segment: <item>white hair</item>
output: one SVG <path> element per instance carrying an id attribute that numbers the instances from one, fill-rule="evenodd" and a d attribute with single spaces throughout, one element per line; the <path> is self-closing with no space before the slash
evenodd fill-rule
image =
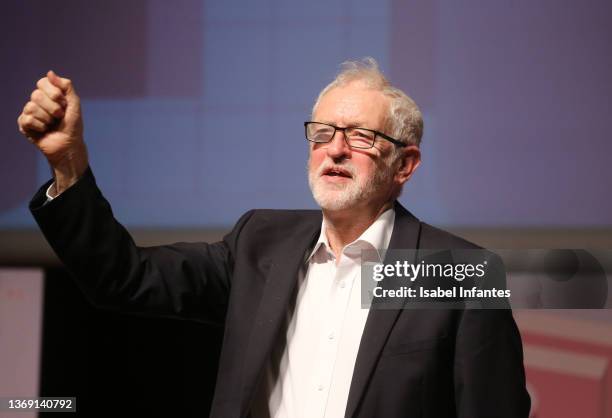
<path id="1" fill-rule="evenodd" d="M 312 110 L 313 115 L 323 96 L 333 88 L 344 86 L 354 81 L 363 82 L 367 87 L 377 90 L 390 99 L 387 119 L 384 133 L 406 144 L 419 146 L 423 135 L 423 121 L 422 114 L 415 102 L 405 93 L 392 85 L 383 74 L 374 58 L 367 57 L 359 61 L 347 61 L 341 64 L 341 70 L 333 81 L 320 92 Z"/>

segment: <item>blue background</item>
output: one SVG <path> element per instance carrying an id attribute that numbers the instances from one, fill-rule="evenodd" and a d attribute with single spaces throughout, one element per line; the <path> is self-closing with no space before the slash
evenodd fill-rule
<path id="1" fill-rule="evenodd" d="M 603 1 L 406 1 L 369 1 L 359 0 L 293 1 L 151 0 L 88 2 L 72 0 L 53 5 L 33 0 L 7 2 L 0 22 L 6 33 L 1 44 L 6 93 L 0 108 L 1 176 L 7 183 L 0 197 L 0 229 L 33 227 L 26 203 L 38 186 L 49 178 L 49 169 L 36 150 L 19 135 L 14 122 L 36 82 L 50 68 L 73 80 L 82 100 L 91 165 L 103 191 L 112 204 L 117 218 L 129 226 L 149 228 L 227 227 L 250 208 L 315 208 L 306 179 L 307 146 L 302 126 L 320 89 L 332 80 L 342 60 L 374 56 L 391 80 L 413 96 L 424 112 L 423 164 L 405 188 L 401 201 L 420 218 L 441 226 L 612 226 L 612 177 L 609 173 L 612 72 L 612 3 Z"/>

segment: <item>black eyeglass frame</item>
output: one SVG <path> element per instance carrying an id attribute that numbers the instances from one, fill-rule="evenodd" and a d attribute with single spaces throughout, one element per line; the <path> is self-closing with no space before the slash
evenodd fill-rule
<path id="1" fill-rule="evenodd" d="M 313 121 L 305 121 L 304 124 L 305 132 L 305 136 L 308 141 L 315 143 L 328 143 L 332 141 L 337 131 L 342 131 L 345 141 L 350 148 L 361 149 L 369 149 L 373 147 L 376 141 L 376 137 L 379 136 L 387 140 L 397 146 L 401 147 L 405 147 L 409 144 L 404 143 L 381 132 L 374 130 L 366 128 L 356 127 L 339 127 L 326 123 L 319 122 Z M 357 129 L 370 132 L 374 134 L 374 139 L 371 146 L 366 148 L 364 147 L 354 147 L 348 142 L 348 138 L 345 131 L 348 129 Z M 329 140 L 324 142 L 317 141 L 313 141 L 308 138 L 308 125 L 313 123 L 328 126 L 335 129 Z"/>

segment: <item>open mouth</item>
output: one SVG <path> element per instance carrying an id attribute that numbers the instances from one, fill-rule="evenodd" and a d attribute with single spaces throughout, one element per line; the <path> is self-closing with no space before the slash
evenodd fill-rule
<path id="1" fill-rule="evenodd" d="M 324 169 L 322 176 L 337 177 L 352 178 L 352 175 L 347 170 L 337 167 L 330 167 L 332 168 Z"/>

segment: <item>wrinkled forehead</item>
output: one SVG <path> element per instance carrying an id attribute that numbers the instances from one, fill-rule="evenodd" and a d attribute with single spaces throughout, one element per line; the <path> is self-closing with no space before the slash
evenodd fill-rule
<path id="1" fill-rule="evenodd" d="M 380 90 L 369 87 L 362 82 L 356 81 L 345 85 L 332 88 L 323 95 L 313 113 L 313 120 L 333 124 L 339 126 L 359 126 L 379 130 L 383 128 L 387 119 L 389 104 L 389 98 L 384 95 Z"/>

